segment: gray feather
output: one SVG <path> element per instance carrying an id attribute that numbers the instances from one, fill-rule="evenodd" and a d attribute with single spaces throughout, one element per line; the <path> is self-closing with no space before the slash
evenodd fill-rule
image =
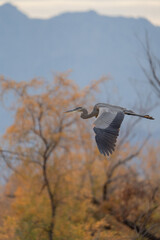
<path id="1" fill-rule="evenodd" d="M 108 156 L 114 151 L 117 138 L 119 134 L 119 129 L 124 118 L 124 113 L 122 112 L 118 112 L 112 121 L 111 121 L 109 125 L 108 124 L 109 121 L 105 121 L 107 127 L 106 128 L 96 127 L 99 126 L 100 121 L 95 125 L 97 126 L 93 129 L 96 135 L 95 138 L 98 148 L 100 152 L 101 153 L 105 155 L 107 154 Z M 104 116 L 109 116 L 108 114 Z M 104 119 L 104 117 L 100 118 L 103 119 Z"/>
<path id="2" fill-rule="evenodd" d="M 95 127 L 103 129 L 107 128 L 111 124 L 115 117 L 117 113 L 118 112 L 114 113 L 108 112 L 103 112 L 96 120 L 94 123 Z"/>

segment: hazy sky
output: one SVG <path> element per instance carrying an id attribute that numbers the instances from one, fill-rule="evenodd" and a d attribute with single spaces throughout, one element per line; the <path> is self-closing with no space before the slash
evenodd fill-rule
<path id="1" fill-rule="evenodd" d="M 4 3 L 9 2 L 15 5 L 26 14 L 31 17 L 46 18 L 57 15 L 60 13 L 68 11 L 78 11 L 95 10 L 99 13 L 105 15 L 122 16 L 145 17 L 153 23 L 160 26 L 160 0 L 7 0 L 9 1 L 4 0 L 0 0 L 0 5 Z"/>

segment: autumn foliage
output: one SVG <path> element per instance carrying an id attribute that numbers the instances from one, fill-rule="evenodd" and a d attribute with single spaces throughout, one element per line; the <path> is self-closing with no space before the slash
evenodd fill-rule
<path id="1" fill-rule="evenodd" d="M 159 171 L 160 167 L 159 156 L 159 147 L 154 147 L 148 143 L 140 142 L 133 146 L 129 141 L 127 129 L 122 132 L 116 150 L 109 159 L 99 154 L 95 141 L 92 126 L 92 120 L 83 120 L 79 118 L 79 114 L 65 114 L 64 112 L 77 106 L 85 106 L 90 109 L 96 102 L 95 98 L 97 92 L 107 79 L 103 78 L 82 89 L 69 79 L 67 73 L 56 75 L 52 84 L 41 80 L 34 79 L 29 82 L 17 82 L 0 77 L 0 94 L 2 102 L 5 102 L 6 96 L 10 95 L 12 99 L 9 110 L 14 114 L 14 121 L 1 138 L 1 162 L 8 171 L 6 183 L 1 185 L 0 207 L 0 240 L 92 240 L 153 239 L 160 239 L 160 192 L 159 188 L 160 180 Z"/>

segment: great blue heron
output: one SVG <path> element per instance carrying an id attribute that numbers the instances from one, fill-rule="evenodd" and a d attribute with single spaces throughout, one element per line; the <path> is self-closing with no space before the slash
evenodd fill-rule
<path id="1" fill-rule="evenodd" d="M 86 119 L 90 118 L 95 117 L 97 118 L 95 122 L 94 123 L 94 127 L 93 129 L 95 133 L 95 139 L 99 150 L 102 154 L 106 155 L 112 154 L 112 153 L 115 149 L 116 140 L 119 134 L 119 130 L 122 122 L 124 118 L 125 114 L 128 115 L 136 116 L 152 120 L 154 120 L 154 118 L 148 115 L 143 115 L 137 114 L 131 110 L 128 110 L 125 108 L 104 103 L 97 103 L 93 108 L 93 110 L 90 114 L 85 108 L 81 107 L 77 107 L 71 110 L 65 112 L 67 113 L 76 111 L 81 112 L 82 112 L 80 116 L 81 116 L 82 119 Z M 102 110 L 102 112 L 99 111 Z"/>

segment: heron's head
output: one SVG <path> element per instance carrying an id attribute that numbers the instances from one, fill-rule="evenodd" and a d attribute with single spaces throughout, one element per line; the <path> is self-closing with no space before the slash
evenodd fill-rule
<path id="1" fill-rule="evenodd" d="M 82 112 L 83 107 L 82 109 L 82 107 L 77 107 L 71 110 L 66 111 L 65 113 L 76 112 Z"/>

